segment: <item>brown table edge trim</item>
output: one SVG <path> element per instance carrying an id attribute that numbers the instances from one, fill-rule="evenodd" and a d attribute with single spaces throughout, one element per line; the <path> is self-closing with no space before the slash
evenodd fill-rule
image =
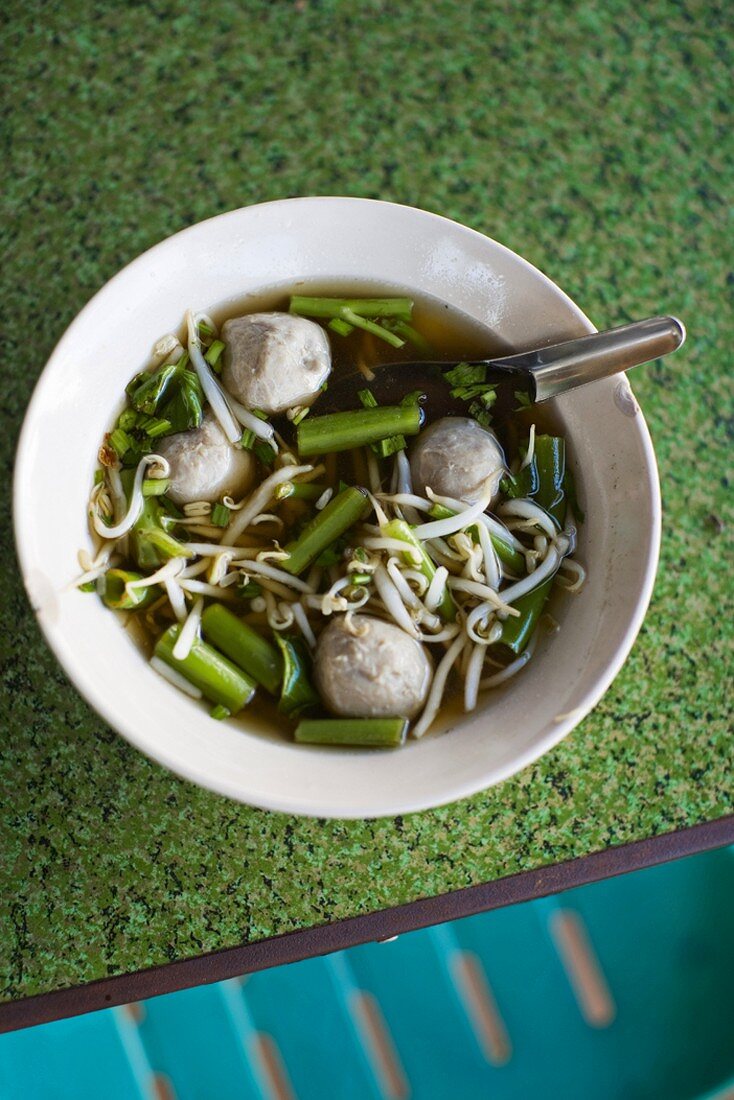
<path id="1" fill-rule="evenodd" d="M 504 878 L 366 914 L 174 962 L 73 987 L 0 1004 L 0 1033 L 3 1033 L 217 981 L 335 951 L 544 896 L 734 843 L 734 815 L 614 847 L 563 862 L 511 875 Z"/>

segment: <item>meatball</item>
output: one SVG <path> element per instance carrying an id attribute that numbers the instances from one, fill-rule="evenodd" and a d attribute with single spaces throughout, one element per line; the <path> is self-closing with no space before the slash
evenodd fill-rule
<path id="1" fill-rule="evenodd" d="M 319 637 L 314 662 L 315 683 L 325 705 L 334 715 L 349 717 L 381 717 L 400 716 L 411 718 L 420 710 L 426 700 L 432 676 L 432 665 L 423 646 L 395 625 L 367 615 L 354 615 L 349 630 L 343 616 L 334 619 Z"/>
<path id="2" fill-rule="evenodd" d="M 471 504 L 479 500 L 488 481 L 492 490 L 492 498 L 496 497 L 505 467 L 504 453 L 494 433 L 484 428 L 473 419 L 458 417 L 446 417 L 435 422 L 419 434 L 409 457 L 414 491 L 423 495 L 428 487 L 437 495 L 449 497 Z"/>
<path id="3" fill-rule="evenodd" d="M 251 486 L 255 471 L 255 463 L 251 452 L 230 444 L 214 415 L 207 411 L 198 428 L 174 434 L 163 439 L 157 447 L 157 452 L 170 463 L 170 483 L 168 495 L 174 503 L 181 505 L 200 500 L 215 502 L 225 495 L 240 496 Z"/>
<path id="4" fill-rule="evenodd" d="M 258 409 L 270 414 L 282 412 L 294 406 L 311 404 L 330 373 L 331 361 L 329 341 L 323 329 L 312 321 L 286 313 L 273 312 L 254 314 L 232 319 L 224 324 L 221 335 L 224 343 L 222 380 L 227 390 L 248 409 Z"/>

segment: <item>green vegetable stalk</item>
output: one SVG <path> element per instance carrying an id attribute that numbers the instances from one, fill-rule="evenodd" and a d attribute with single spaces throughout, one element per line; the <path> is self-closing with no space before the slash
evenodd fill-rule
<path id="1" fill-rule="evenodd" d="M 396 747 L 402 745 L 405 741 L 409 721 L 401 717 L 393 718 L 371 718 L 351 719 L 345 718 L 323 719 L 303 719 L 298 723 L 294 736 L 297 743 L 347 745 L 358 747 Z"/>
<path id="2" fill-rule="evenodd" d="M 248 676 L 210 645 L 198 639 L 194 641 L 189 655 L 181 661 L 173 657 L 173 649 L 181 629 L 180 624 L 174 624 L 160 637 L 155 647 L 155 655 L 186 678 L 191 683 L 198 688 L 207 699 L 234 714 L 238 713 L 253 697 L 256 685 Z"/>
<path id="3" fill-rule="evenodd" d="M 370 507 L 365 491 L 357 487 L 348 487 L 331 500 L 322 511 L 318 512 L 303 530 L 296 541 L 286 546 L 289 558 L 280 563 L 280 567 L 295 576 L 299 575 L 318 558 L 320 554 L 335 543 L 347 530 L 364 517 Z"/>
<path id="4" fill-rule="evenodd" d="M 214 603 L 206 607 L 202 616 L 201 624 L 204 637 L 246 673 L 264 687 L 271 695 L 279 695 L 283 672 L 283 662 L 280 654 L 274 646 L 222 604 Z"/>
<path id="5" fill-rule="evenodd" d="M 112 568 L 107 571 L 101 581 L 99 588 L 101 597 L 106 606 L 115 610 L 141 610 L 156 600 L 160 592 L 160 588 L 155 585 L 133 589 L 127 592 L 126 583 L 143 579 L 143 574 L 127 571 L 117 568 Z"/>
<path id="6" fill-rule="evenodd" d="M 419 432 L 423 416 L 421 408 L 416 403 L 405 406 L 388 406 L 328 414 L 320 417 L 310 416 L 299 425 L 297 431 L 298 454 L 305 456 L 338 452 L 369 444 L 376 443 L 396 435 L 411 436 Z"/>

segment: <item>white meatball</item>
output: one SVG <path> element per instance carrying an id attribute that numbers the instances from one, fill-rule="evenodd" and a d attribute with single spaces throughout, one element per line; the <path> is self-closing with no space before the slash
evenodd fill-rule
<path id="1" fill-rule="evenodd" d="M 494 498 L 499 490 L 499 483 L 505 469 L 505 461 L 502 449 L 495 435 L 470 418 L 446 417 L 435 422 L 419 434 L 410 454 L 410 465 L 414 491 L 423 495 L 428 487 L 438 495 L 473 503 L 479 500 L 488 481 Z"/>
<path id="2" fill-rule="evenodd" d="M 316 686 L 326 707 L 335 715 L 349 717 L 382 717 L 399 716 L 411 718 L 421 709 L 427 696 L 432 676 L 432 666 L 423 646 L 395 625 L 366 615 L 354 615 L 349 630 L 343 617 L 334 619 L 319 637 L 315 655 L 314 674 Z"/>
<path id="3" fill-rule="evenodd" d="M 217 501 L 224 495 L 242 496 L 252 483 L 255 472 L 255 461 L 250 452 L 230 443 L 213 414 L 206 412 L 199 427 L 166 437 L 156 446 L 156 451 L 169 461 L 171 482 L 167 492 L 172 501 L 180 505 L 196 501 Z"/>
<path id="4" fill-rule="evenodd" d="M 294 406 L 311 404 L 330 373 L 331 359 L 329 342 L 325 331 L 316 323 L 288 313 L 273 312 L 254 314 L 229 320 L 223 326 L 221 335 L 224 343 L 222 380 L 227 390 L 248 409 L 258 409 L 270 414 L 282 412 Z"/>

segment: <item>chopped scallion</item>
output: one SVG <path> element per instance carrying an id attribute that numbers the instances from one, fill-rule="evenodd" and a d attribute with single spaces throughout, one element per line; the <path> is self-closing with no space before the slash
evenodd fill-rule
<path id="1" fill-rule="evenodd" d="M 166 492 L 170 485 L 170 479 L 166 478 L 150 478 L 144 480 L 142 484 L 142 492 L 144 497 L 163 496 Z"/>
<path id="2" fill-rule="evenodd" d="M 128 431 L 136 426 L 138 415 L 135 409 L 127 408 L 119 415 L 117 426 L 123 430 Z"/>
<path id="3" fill-rule="evenodd" d="M 117 454 L 119 458 L 123 458 L 126 453 L 133 445 L 133 441 L 126 431 L 121 428 L 115 428 L 109 438 L 109 442 Z"/>
<path id="4" fill-rule="evenodd" d="M 215 339 L 207 350 L 204 357 L 207 363 L 216 370 L 220 358 L 225 346 L 223 340 Z"/>
<path id="5" fill-rule="evenodd" d="M 225 527 L 229 524 L 230 516 L 230 509 L 225 505 L 217 502 L 212 509 L 210 517 L 211 524 L 218 527 Z"/>
<path id="6" fill-rule="evenodd" d="M 256 441 L 252 449 L 260 462 L 267 466 L 273 465 L 277 453 L 270 443 L 263 441 Z"/>

